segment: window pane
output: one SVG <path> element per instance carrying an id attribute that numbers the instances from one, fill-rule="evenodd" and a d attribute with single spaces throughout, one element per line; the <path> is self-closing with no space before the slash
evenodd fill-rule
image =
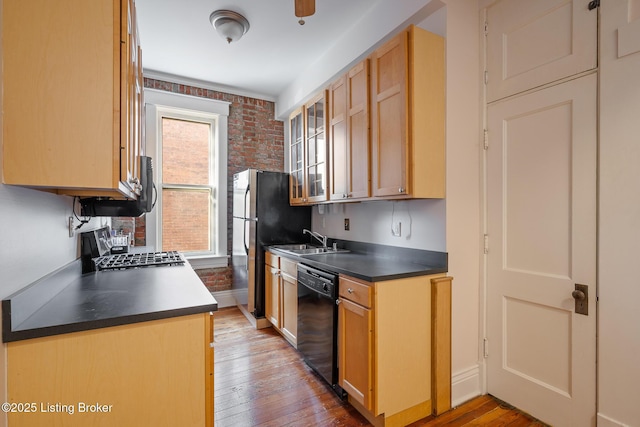
<path id="1" fill-rule="evenodd" d="M 307 137 L 308 137 L 315 134 L 316 133 L 315 126 L 315 112 L 314 105 L 313 105 L 306 109 L 307 113 Z"/>
<path id="2" fill-rule="evenodd" d="M 315 104 L 316 112 L 316 133 L 322 132 L 324 129 L 324 101 L 320 101 Z"/>
<path id="3" fill-rule="evenodd" d="M 308 151 L 307 164 L 310 165 L 317 163 L 316 152 L 316 138 L 314 137 L 309 139 L 307 147 Z"/>
<path id="4" fill-rule="evenodd" d="M 303 172 L 299 170 L 296 174 L 296 178 L 295 183 L 296 187 L 295 188 L 295 197 L 302 197 L 303 187 Z"/>
<path id="5" fill-rule="evenodd" d="M 211 212 L 209 200 L 211 194 L 210 190 L 177 190 L 164 188 L 162 195 L 162 251 L 168 251 L 175 250 L 184 252 L 201 251 L 207 251 L 211 250 L 209 242 L 210 230 L 210 218 Z"/>
<path id="6" fill-rule="evenodd" d="M 162 177 L 164 183 L 177 184 L 209 184 L 210 162 L 210 124 L 168 118 L 164 117 L 162 121 Z"/>
<path id="7" fill-rule="evenodd" d="M 316 137 L 316 163 L 322 163 L 325 161 L 326 157 L 325 153 L 326 147 L 326 145 L 323 132 Z"/>

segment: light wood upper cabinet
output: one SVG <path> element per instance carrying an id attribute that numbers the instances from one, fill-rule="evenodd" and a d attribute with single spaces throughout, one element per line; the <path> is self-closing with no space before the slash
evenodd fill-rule
<path id="1" fill-rule="evenodd" d="M 326 114 L 327 108 L 327 94 L 323 91 L 314 97 L 298 111 L 294 112 L 290 118 L 290 161 L 291 181 L 290 204 L 309 204 L 328 201 L 328 171 L 327 118 Z"/>
<path id="2" fill-rule="evenodd" d="M 142 134 L 142 77 L 141 52 L 135 17 L 135 6 L 132 0 L 68 0 L 62 8 L 58 2 L 42 1 L 35 8 L 31 2 L 5 0 L 2 7 L 3 69 L 3 182 L 71 195 L 134 198 L 139 194 L 138 167 Z"/>
<path id="3" fill-rule="evenodd" d="M 371 54 L 371 109 L 372 173 L 372 192 L 374 197 L 393 198 L 443 198 L 445 194 L 445 141 L 444 42 L 443 38 L 416 27 L 410 26 Z"/>
<path id="4" fill-rule="evenodd" d="M 366 198 L 370 196 L 370 148 L 369 125 L 369 60 L 367 59 L 357 65 L 330 86 L 329 91 L 330 163 L 330 200 L 342 200 Z"/>
<path id="5" fill-rule="evenodd" d="M 139 159 L 141 152 L 143 134 L 144 112 L 142 62 L 142 53 L 137 25 L 136 9 L 133 0 L 127 0 L 127 9 L 123 5 L 121 22 L 126 22 L 127 34 L 123 34 L 122 40 L 126 39 L 129 42 L 121 44 L 121 58 L 128 58 L 123 60 L 121 66 L 121 92 L 127 96 L 121 96 L 121 135 L 120 140 L 121 156 L 121 181 L 130 184 L 134 187 L 139 183 Z M 121 29 L 124 33 L 124 24 Z"/>
<path id="6" fill-rule="evenodd" d="M 300 108 L 292 113 L 289 120 L 290 175 L 290 204 L 303 204 L 305 201 L 304 189 L 306 185 L 305 176 L 305 168 L 304 164 L 305 154 L 304 123 L 304 109 Z"/>
<path id="7" fill-rule="evenodd" d="M 328 104 L 329 108 L 328 116 L 330 140 L 329 147 L 329 155 L 331 163 L 330 173 L 331 177 L 330 184 L 330 200 L 341 200 L 347 198 L 348 188 L 348 153 L 346 107 L 347 101 L 347 92 L 346 77 L 342 76 L 329 87 L 329 100 Z"/>

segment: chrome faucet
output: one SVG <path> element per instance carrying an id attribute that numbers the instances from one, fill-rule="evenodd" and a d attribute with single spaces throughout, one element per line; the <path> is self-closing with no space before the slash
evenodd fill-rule
<path id="1" fill-rule="evenodd" d="M 303 229 L 303 235 L 305 234 L 309 234 L 317 240 L 323 244 L 323 248 L 327 250 L 327 236 L 325 236 L 319 233 L 311 231 L 307 229 Z"/>

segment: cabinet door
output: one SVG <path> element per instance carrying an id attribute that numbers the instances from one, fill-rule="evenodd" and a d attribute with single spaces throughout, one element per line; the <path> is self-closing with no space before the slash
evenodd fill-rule
<path id="1" fill-rule="evenodd" d="M 280 329 L 281 326 L 279 309 L 280 307 L 280 286 L 281 276 L 280 269 L 269 266 L 265 266 L 265 316 L 274 327 Z"/>
<path id="2" fill-rule="evenodd" d="M 282 292 L 282 302 L 281 329 L 282 333 L 292 345 L 297 346 L 297 306 L 298 302 L 297 285 L 297 279 L 287 274 L 283 273 L 281 282 Z"/>
<path id="3" fill-rule="evenodd" d="M 204 316 L 205 320 L 205 386 L 205 427 L 214 427 L 214 349 L 213 345 L 214 341 L 214 319 L 213 312 L 208 313 L 210 314 Z"/>
<path id="4" fill-rule="evenodd" d="M 137 24 L 136 9 L 133 0 L 122 0 L 121 20 L 124 34 L 121 46 L 121 56 L 122 60 L 121 69 L 121 127 L 120 146 L 121 150 L 120 159 L 121 164 L 120 171 L 120 179 L 129 188 L 138 194 L 140 193 L 139 178 L 139 161 L 141 141 L 141 107 L 142 95 L 141 54 Z"/>
<path id="5" fill-rule="evenodd" d="M 409 158 L 408 153 L 408 98 L 407 94 L 408 74 L 408 35 L 407 31 L 403 31 L 374 52 L 371 58 L 371 98 L 372 112 L 371 116 L 372 128 L 372 191 L 374 196 L 390 196 L 405 195 L 409 193 L 408 182 Z"/>
<path id="6" fill-rule="evenodd" d="M 354 67 L 344 76 L 331 85 L 329 91 L 329 115 L 330 177 L 330 200 L 339 200 L 365 198 L 370 196 L 370 149 L 369 126 L 369 61 L 365 60 Z"/>
<path id="7" fill-rule="evenodd" d="M 361 404 L 368 410 L 373 411 L 373 323 L 372 311 L 343 298 L 340 298 L 339 311 L 339 384 L 350 396 Z"/>
<path id="8" fill-rule="evenodd" d="M 326 113 L 326 95 L 323 91 L 305 106 L 305 147 L 306 151 L 305 162 L 305 168 L 306 196 L 304 202 L 310 203 L 326 201 L 328 196 L 327 179 L 327 164 Z"/>
<path id="9" fill-rule="evenodd" d="M 330 200 L 342 200 L 347 198 L 348 194 L 348 160 L 349 152 L 347 134 L 347 122 L 346 118 L 347 102 L 347 93 L 346 76 L 343 76 L 332 84 L 329 89 L 329 100 L 328 104 L 329 112 L 328 122 L 329 120 L 330 150 Z"/>
<path id="10" fill-rule="evenodd" d="M 139 145 L 133 141 L 129 150 L 127 118 L 137 119 L 135 109 L 127 108 L 131 88 L 123 79 L 129 72 L 132 50 L 128 34 L 137 34 L 133 2 L 128 0 L 98 1 L 68 0 L 64 6 L 64 13 L 60 13 L 60 5 L 56 2 L 40 2 L 36 8 L 26 2 L 8 1 L 2 7 L 3 73 L 3 182 L 71 195 L 85 196 L 136 197 L 136 191 L 128 184 L 129 174 L 120 171 L 129 169 L 133 181 L 137 176 Z M 123 151 L 132 152 L 130 169 L 128 154 Z"/>
<path id="11" fill-rule="evenodd" d="M 206 383 L 212 381 L 213 376 L 208 376 L 207 371 L 214 369 L 212 364 L 205 365 L 205 349 L 211 352 L 210 341 L 211 335 L 207 328 L 209 312 L 192 315 L 12 342 L 7 345 L 7 401 L 23 403 L 37 402 L 37 411 L 29 413 L 21 412 L 8 413 L 8 425 L 13 427 L 30 426 L 213 426 L 213 411 L 205 415 Z M 55 403 L 74 407 L 74 413 L 52 409 Z M 91 412 L 89 406 L 97 403 L 107 412 Z M 80 412 L 80 402 L 85 402 L 87 410 Z"/>
<path id="12" fill-rule="evenodd" d="M 305 189 L 305 168 L 304 164 L 305 152 L 305 143 L 303 130 L 304 128 L 304 119 L 303 110 L 302 108 L 291 114 L 289 122 L 290 140 L 289 144 L 290 154 L 290 204 L 302 204 L 305 200 L 304 187 Z"/>
<path id="13" fill-rule="evenodd" d="M 365 198 L 370 196 L 370 150 L 369 113 L 369 60 L 365 59 L 347 73 L 347 141 L 348 183 L 347 198 Z"/>

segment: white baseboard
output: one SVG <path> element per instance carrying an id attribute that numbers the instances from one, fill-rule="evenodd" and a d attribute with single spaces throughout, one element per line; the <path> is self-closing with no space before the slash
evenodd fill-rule
<path id="1" fill-rule="evenodd" d="M 480 369 L 477 365 L 456 373 L 452 374 L 452 407 L 455 407 L 475 397 L 482 395 L 480 376 Z"/>
<path id="2" fill-rule="evenodd" d="M 218 308 L 230 307 L 236 305 L 236 295 L 237 291 L 231 290 L 224 291 L 211 292 L 211 293 L 218 303 Z"/>
<path id="3" fill-rule="evenodd" d="M 597 426 L 600 427 L 629 427 L 629 425 L 622 423 L 611 418 L 601 413 L 598 413 L 597 418 Z"/>

